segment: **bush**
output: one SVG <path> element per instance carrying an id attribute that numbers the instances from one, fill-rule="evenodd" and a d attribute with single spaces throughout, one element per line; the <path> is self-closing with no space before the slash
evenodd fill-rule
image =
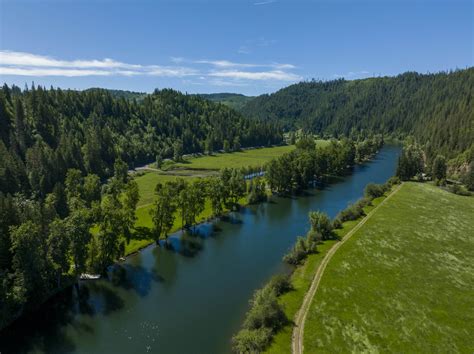
<path id="1" fill-rule="evenodd" d="M 278 274 L 278 275 L 273 276 L 270 280 L 267 286 L 268 286 L 273 289 L 276 295 L 279 296 L 287 292 L 292 289 L 292 286 L 290 281 L 290 277 L 287 275 L 282 274 Z"/>
<path id="2" fill-rule="evenodd" d="M 259 353 L 264 351 L 269 344 L 271 340 L 272 335 L 272 331 L 268 328 L 259 328 L 250 330 L 248 329 L 243 329 L 238 332 L 232 339 L 233 347 L 233 351 L 237 353 Z"/>
<path id="3" fill-rule="evenodd" d="M 391 188 L 393 186 L 401 183 L 401 182 L 400 178 L 396 176 L 392 176 L 386 183 L 386 186 Z"/>
<path id="4" fill-rule="evenodd" d="M 286 317 L 281 306 L 278 302 L 276 294 L 274 289 L 267 285 L 262 289 L 256 291 L 251 301 L 251 308 L 247 314 L 243 326 L 246 329 L 256 329 L 264 327 L 269 328 L 272 332 L 281 327 L 286 321 Z"/>
<path id="5" fill-rule="evenodd" d="M 347 208 L 343 210 L 337 215 L 336 219 L 338 219 L 342 222 L 353 220 L 355 220 L 365 215 L 363 208 L 362 203 L 356 203 L 352 205 L 351 205 Z"/>
<path id="6" fill-rule="evenodd" d="M 387 190 L 385 185 L 376 184 L 372 183 L 369 183 L 365 188 L 364 192 L 364 196 L 369 199 L 372 200 L 379 197 L 383 196 L 386 191 Z"/>
<path id="7" fill-rule="evenodd" d="M 452 184 L 454 185 L 450 186 L 448 190 L 453 193 L 458 195 L 465 196 L 470 196 L 471 194 L 471 193 L 460 186 L 461 185 L 456 184 Z"/>
<path id="8" fill-rule="evenodd" d="M 342 227 L 342 223 L 340 219 L 339 218 L 335 218 L 332 223 L 334 229 L 341 229 Z"/>
<path id="9" fill-rule="evenodd" d="M 289 264 L 296 265 L 300 264 L 303 259 L 308 255 L 307 250 L 306 243 L 304 238 L 300 236 L 300 237 L 297 238 L 297 241 L 290 251 L 283 257 L 283 261 Z"/>
<path id="10" fill-rule="evenodd" d="M 321 235 L 322 240 L 326 240 L 331 239 L 334 237 L 332 224 L 330 219 L 327 214 L 318 211 L 316 212 L 310 212 L 309 217 L 311 225 L 311 230 L 315 231 Z"/>

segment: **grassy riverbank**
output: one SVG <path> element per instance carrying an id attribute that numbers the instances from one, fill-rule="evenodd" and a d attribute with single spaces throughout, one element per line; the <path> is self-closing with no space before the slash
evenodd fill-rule
<path id="1" fill-rule="evenodd" d="M 304 297 L 310 286 L 318 267 L 326 254 L 333 245 L 339 241 L 333 240 L 328 240 L 318 246 L 318 253 L 314 254 L 310 254 L 302 265 L 297 267 L 291 276 L 290 281 L 293 289 L 280 297 L 278 302 L 283 306 L 286 317 L 291 320 L 295 317 L 303 302 Z M 285 326 L 275 335 L 271 344 L 265 353 L 287 353 L 291 352 L 291 344 L 293 328 L 293 323 L 291 322 Z M 342 228 L 335 230 L 338 237 L 342 238 L 356 226 L 363 218 L 345 222 Z M 371 205 L 364 208 L 364 212 L 367 214 L 385 198 L 385 196 L 373 200 Z M 386 195 L 391 193 L 387 191 Z"/>
<path id="2" fill-rule="evenodd" d="M 304 342 L 305 352 L 389 351 L 402 352 L 471 352 L 474 347 L 472 336 L 474 317 L 470 309 L 474 308 L 474 281 L 473 277 L 474 241 L 472 234 L 474 227 L 474 198 L 454 195 L 430 184 L 406 183 L 399 192 L 377 211 L 369 221 L 349 240 L 336 253 L 327 267 L 306 319 Z"/>

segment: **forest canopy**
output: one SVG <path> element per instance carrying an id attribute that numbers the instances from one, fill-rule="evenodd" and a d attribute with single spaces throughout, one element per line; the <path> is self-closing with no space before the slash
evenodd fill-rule
<path id="1" fill-rule="evenodd" d="M 474 106 L 473 102 L 474 82 L 474 67 L 469 69 L 431 74 L 423 74 L 409 72 L 393 77 L 381 77 L 349 81 L 342 79 L 326 82 L 313 80 L 292 85 L 269 95 L 262 95 L 248 102 L 241 110 L 244 115 L 264 121 L 281 123 L 287 131 L 299 129 L 325 136 L 337 137 L 342 135 L 347 136 L 370 132 L 401 139 L 411 135 L 424 146 L 429 158 L 439 154 L 452 158 L 470 148 L 474 141 Z"/>

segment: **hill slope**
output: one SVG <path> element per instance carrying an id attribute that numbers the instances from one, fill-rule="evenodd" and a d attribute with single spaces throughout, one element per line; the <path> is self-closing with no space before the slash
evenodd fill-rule
<path id="1" fill-rule="evenodd" d="M 300 128 L 320 134 L 349 135 L 363 131 L 378 132 L 398 137 L 413 135 L 427 146 L 427 154 L 439 153 L 452 157 L 469 148 L 474 142 L 474 106 L 473 102 L 474 84 L 474 68 L 446 73 L 441 73 L 424 75 L 410 72 L 394 77 L 384 77 L 350 81 L 340 80 L 325 82 L 316 81 L 304 82 L 290 86 L 270 95 L 262 95 L 247 103 L 242 110 L 245 115 L 263 120 L 282 122 L 288 130 Z"/>

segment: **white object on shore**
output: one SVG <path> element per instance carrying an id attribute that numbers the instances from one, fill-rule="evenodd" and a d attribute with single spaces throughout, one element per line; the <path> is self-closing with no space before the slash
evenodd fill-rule
<path id="1" fill-rule="evenodd" d="M 95 280 L 100 279 L 101 276 L 98 274 L 92 274 L 84 273 L 80 275 L 80 280 Z"/>

